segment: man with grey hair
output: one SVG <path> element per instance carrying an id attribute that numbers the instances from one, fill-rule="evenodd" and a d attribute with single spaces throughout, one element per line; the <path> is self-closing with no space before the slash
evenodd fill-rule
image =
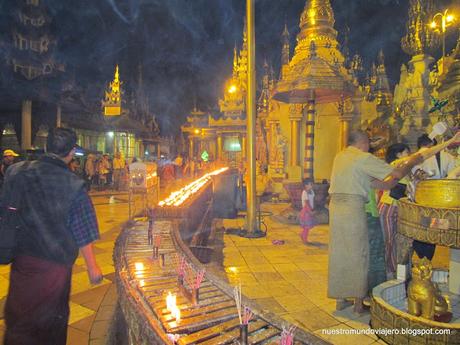
<path id="1" fill-rule="evenodd" d="M 453 143 L 460 140 L 460 131 L 451 140 L 419 153 L 410 156 L 404 165 L 395 168 L 369 153 L 369 137 L 364 131 L 355 131 L 350 134 L 348 147 L 336 155 L 333 164 L 329 194 L 331 194 L 330 211 L 329 269 L 328 276 L 328 296 L 337 300 L 336 309 L 343 309 L 347 304 L 347 298 L 353 298 L 355 303 L 354 312 L 361 313 L 365 310 L 363 301 L 368 292 L 369 244 L 365 207 L 369 193 L 372 188 L 389 189 L 396 185 L 397 181 L 410 172 L 411 168 Z"/>

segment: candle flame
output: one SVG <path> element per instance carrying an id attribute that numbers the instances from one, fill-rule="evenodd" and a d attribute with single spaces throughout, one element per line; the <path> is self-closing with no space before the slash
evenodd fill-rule
<path id="1" fill-rule="evenodd" d="M 182 188 L 177 191 L 172 192 L 167 198 L 159 202 L 158 206 L 162 207 L 169 206 L 176 206 L 176 207 L 181 205 L 195 193 L 199 191 L 211 178 L 211 177 L 219 174 L 229 169 L 226 167 L 222 168 L 206 174 L 200 178 L 194 181 Z"/>

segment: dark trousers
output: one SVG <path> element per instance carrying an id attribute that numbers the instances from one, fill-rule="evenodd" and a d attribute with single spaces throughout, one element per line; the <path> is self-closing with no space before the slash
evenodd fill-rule
<path id="1" fill-rule="evenodd" d="M 5 317 L 6 329 L 4 341 L 4 345 L 65 345 L 67 336 L 67 326 L 69 315 L 69 299 L 72 267 L 29 256 L 20 256 L 15 259 L 11 268 L 9 289 L 5 309 Z"/>
<path id="2" fill-rule="evenodd" d="M 425 257 L 431 261 L 434 255 L 436 247 L 434 244 L 431 244 L 414 240 L 413 243 L 413 248 L 419 258 L 421 259 Z"/>

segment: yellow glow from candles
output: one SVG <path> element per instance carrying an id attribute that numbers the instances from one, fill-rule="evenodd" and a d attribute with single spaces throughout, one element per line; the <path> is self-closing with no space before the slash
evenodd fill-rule
<path id="1" fill-rule="evenodd" d="M 237 273 L 238 272 L 238 268 L 236 267 L 229 267 L 228 270 L 233 273 Z"/>
<path id="2" fill-rule="evenodd" d="M 168 294 L 166 298 L 166 306 L 168 311 L 172 313 L 177 307 L 176 303 L 176 295 L 171 294 L 171 292 L 168 292 Z"/>
<path id="3" fill-rule="evenodd" d="M 237 91 L 237 87 L 235 85 L 231 85 L 228 90 L 229 94 L 230 92 L 231 94 L 236 92 Z"/>
<path id="4" fill-rule="evenodd" d="M 139 286 L 142 287 L 145 285 L 145 282 L 142 278 L 139 282 Z"/>
<path id="5" fill-rule="evenodd" d="M 173 309 L 172 314 L 176 320 L 176 323 L 180 323 L 181 319 L 181 314 L 180 310 L 177 306 Z"/>
<path id="6" fill-rule="evenodd" d="M 452 22 L 454 20 L 454 16 L 452 15 L 447 15 L 446 20 L 447 23 Z"/>
<path id="7" fill-rule="evenodd" d="M 177 191 L 173 192 L 165 199 L 159 202 L 158 206 L 162 207 L 167 206 L 179 206 L 185 202 L 188 199 L 195 193 L 199 191 L 208 181 L 210 181 L 211 177 L 219 174 L 229 169 L 225 167 L 206 174 L 200 178 L 194 181 Z"/>
<path id="8" fill-rule="evenodd" d="M 144 264 L 141 262 L 136 262 L 135 265 L 135 270 L 140 271 L 144 270 Z"/>

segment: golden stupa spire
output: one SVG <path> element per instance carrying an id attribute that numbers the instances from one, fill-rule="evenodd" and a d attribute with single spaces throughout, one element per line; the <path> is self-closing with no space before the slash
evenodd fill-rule
<path id="1" fill-rule="evenodd" d="M 317 51 L 317 55 L 329 63 L 338 66 L 342 74 L 347 74 L 343 65 L 345 59 L 339 49 L 339 44 L 337 40 L 337 32 L 334 28 L 335 19 L 333 10 L 329 0 L 307 0 L 306 4 L 301 14 L 299 27 L 300 31 L 297 36 L 297 44 L 292 58 L 289 64 L 291 70 L 293 65 L 298 63 L 309 56 L 310 42 L 314 40 Z"/>
<path id="2" fill-rule="evenodd" d="M 237 78 L 238 68 L 238 56 L 236 44 L 235 42 L 234 52 L 233 65 L 233 78 Z"/>
<path id="3" fill-rule="evenodd" d="M 418 55 L 427 54 L 438 46 L 440 42 L 439 35 L 427 25 L 431 20 L 435 9 L 433 0 L 410 0 L 409 11 L 409 18 L 407 22 L 406 29 L 407 33 L 401 40 L 402 49 L 409 55 L 413 56 Z"/>
<path id="4" fill-rule="evenodd" d="M 325 35 L 335 40 L 337 36 L 337 32 L 334 28 L 335 20 L 333 10 L 329 0 L 307 0 L 306 4 L 300 19 L 300 27 L 301 31 L 298 37 L 300 39 L 310 37 L 310 41 L 312 35 L 316 36 Z"/>

